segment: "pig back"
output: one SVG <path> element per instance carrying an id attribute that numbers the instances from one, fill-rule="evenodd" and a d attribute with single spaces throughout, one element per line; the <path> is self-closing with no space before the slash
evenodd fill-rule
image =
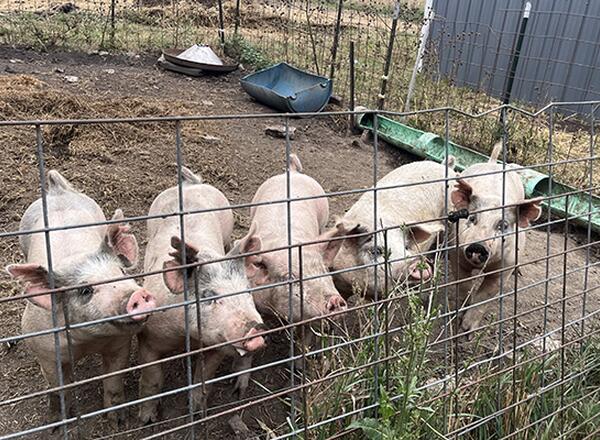
<path id="1" fill-rule="evenodd" d="M 49 192 L 47 196 L 48 221 L 49 227 L 71 226 L 106 221 L 105 215 L 95 201 L 80 192 Z M 55 267 L 64 266 L 84 255 L 96 252 L 103 241 L 106 231 L 106 225 L 88 227 L 54 231 L 49 232 L 52 257 Z M 47 268 L 46 243 L 44 232 L 20 236 L 20 244 L 28 262 L 39 264 Z M 42 200 L 39 199 L 29 206 L 22 218 L 20 225 L 20 232 L 31 230 L 44 229 L 44 224 L 42 206 Z"/>
<path id="2" fill-rule="evenodd" d="M 309 241 L 317 237 L 323 231 L 328 220 L 329 212 L 328 200 L 325 196 L 321 198 L 291 202 L 290 207 L 292 242 L 296 243 L 304 241 Z M 263 244 L 266 248 L 280 246 L 283 240 L 287 243 L 287 221 L 288 215 L 286 202 L 251 207 L 252 221 L 256 221 Z M 254 196 L 252 203 L 260 203 L 287 199 L 287 179 L 285 173 L 270 178 L 261 185 Z M 295 172 L 291 172 L 290 177 L 290 199 L 324 195 L 324 190 L 316 180 L 306 175 Z"/>
<path id="3" fill-rule="evenodd" d="M 202 252 L 206 252 L 218 256 L 225 255 L 225 248 L 230 244 L 234 221 L 232 212 L 229 208 L 218 211 L 206 212 L 184 215 L 184 222 L 185 241 Z M 144 262 L 144 271 L 148 272 L 162 269 L 164 263 L 172 258 L 169 254 L 173 250 L 171 246 L 171 236 L 180 236 L 180 217 L 176 215 L 164 218 L 152 219 L 148 221 L 149 237 Z M 184 211 L 205 210 L 228 207 L 229 203 L 225 196 L 218 190 L 209 184 L 183 186 Z M 149 215 L 171 214 L 179 211 L 178 190 L 174 187 L 163 192 L 157 197 L 150 208 Z M 144 287 L 158 295 L 172 296 L 164 283 L 162 273 L 145 277 Z"/>
<path id="4" fill-rule="evenodd" d="M 194 185 L 184 184 L 182 189 L 183 197 L 183 207 L 184 211 L 206 210 L 215 209 L 220 209 L 219 211 L 211 212 L 209 216 L 203 216 L 204 213 L 183 216 L 185 219 L 192 218 L 196 221 L 204 221 L 201 219 L 207 219 L 207 221 L 216 221 L 218 225 L 219 234 L 223 239 L 226 246 L 230 244 L 234 223 L 233 212 L 229 209 L 222 209 L 230 206 L 229 201 L 223 193 L 213 186 L 206 184 L 202 184 Z M 150 216 L 165 214 L 170 214 L 179 212 L 179 194 L 178 187 L 173 187 L 164 191 L 156 197 L 152 204 L 148 214 Z M 166 219 L 149 219 L 147 223 L 149 241 L 155 236 L 158 230 L 164 226 L 165 221 L 169 221 L 175 219 L 179 224 L 179 216 L 173 216 Z"/>
<path id="5" fill-rule="evenodd" d="M 453 181 L 448 182 L 449 187 L 446 196 L 445 182 L 423 183 L 428 181 L 445 179 L 446 175 L 446 167 L 431 161 L 420 161 L 404 165 L 394 170 L 379 180 L 377 184 L 378 188 L 400 185 L 411 185 L 387 189 L 377 190 L 377 219 L 378 223 L 382 221 L 387 226 L 418 222 L 443 217 L 447 200 L 449 206 L 451 206 L 449 199 Z M 364 224 L 369 227 L 373 227 L 374 193 L 370 191 L 363 194 L 346 214 L 345 218 Z M 447 174 L 448 178 L 454 178 L 457 174 L 449 168 Z"/>

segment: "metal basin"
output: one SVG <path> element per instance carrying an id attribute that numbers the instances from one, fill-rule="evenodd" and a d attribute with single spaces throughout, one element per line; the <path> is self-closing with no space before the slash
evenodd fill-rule
<path id="1" fill-rule="evenodd" d="M 319 112 L 326 106 L 332 93 L 333 84 L 330 79 L 300 70 L 284 62 L 241 78 L 241 87 L 256 100 L 278 111 L 292 113 Z"/>
<path id="2" fill-rule="evenodd" d="M 201 71 L 217 73 L 226 73 L 234 71 L 238 68 L 238 64 L 221 64 L 206 62 L 191 61 L 187 59 L 183 59 L 178 56 L 186 50 L 182 49 L 163 49 L 163 55 L 166 61 L 174 65 L 189 69 L 193 69 L 197 71 Z"/>

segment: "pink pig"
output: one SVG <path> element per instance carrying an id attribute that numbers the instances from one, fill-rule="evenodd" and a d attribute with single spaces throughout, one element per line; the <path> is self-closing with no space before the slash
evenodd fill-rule
<path id="1" fill-rule="evenodd" d="M 63 308 L 68 312 L 71 325 L 119 315 L 124 315 L 112 321 L 70 330 L 74 361 L 88 354 L 99 353 L 103 356 L 104 374 L 127 368 L 131 336 L 141 330 L 149 312 L 156 306 L 153 295 L 131 279 L 87 287 L 75 288 L 55 295 L 58 326 L 65 326 Z M 55 288 L 59 288 L 123 277 L 124 270 L 135 265 L 138 258 L 138 245 L 127 225 L 115 224 L 51 231 L 50 238 Z M 53 328 L 48 278 L 45 233 L 21 235 L 20 244 L 28 263 L 8 265 L 7 272 L 25 284 L 25 294 L 37 294 L 29 298 L 22 319 L 22 330 L 25 334 Z M 47 201 L 49 227 L 57 227 L 106 221 L 104 214 L 95 201 L 74 189 L 68 181 L 53 169 L 48 174 L 48 188 Z M 49 334 L 27 339 L 26 343 L 38 360 L 43 374 L 51 387 L 59 386 L 56 368 L 54 335 Z M 108 407 L 125 402 L 122 376 L 113 376 L 104 380 L 104 406 Z M 20 231 L 44 229 L 41 199 L 37 199 L 26 211 L 21 221 Z M 73 366 L 70 362 L 66 336 L 63 331 L 60 335 L 60 352 L 65 383 L 69 381 Z M 50 416 L 55 419 L 59 417 L 59 396 L 53 393 L 50 397 Z M 109 419 L 114 426 L 123 419 L 124 413 L 109 412 Z M 116 210 L 112 220 L 124 219 L 122 210 Z"/>
<path id="2" fill-rule="evenodd" d="M 297 248 L 292 249 L 292 260 L 291 271 L 288 265 L 288 249 L 280 250 L 261 254 L 250 258 L 247 267 L 247 273 L 253 286 L 264 286 L 290 279 L 317 277 L 313 279 L 303 281 L 303 299 L 301 303 L 300 283 L 294 283 L 292 288 L 291 309 L 293 316 L 289 316 L 290 302 L 289 285 L 284 285 L 257 291 L 253 296 L 259 311 L 286 318 L 293 322 L 325 315 L 346 309 L 346 303 L 336 290 L 328 273 L 328 269 L 342 244 L 343 239 L 331 240 L 346 235 L 346 230 L 341 226 L 326 231 L 325 226 L 328 220 L 329 212 L 328 199 L 324 197 L 294 202 L 295 198 L 324 195 L 324 191 L 317 181 L 302 173 L 302 166 L 297 156 L 292 154 L 290 158 L 290 193 L 291 243 L 295 244 L 323 240 L 323 243 L 303 246 L 302 251 L 303 266 L 301 275 Z M 287 202 L 253 206 L 251 212 L 254 235 L 261 239 L 264 251 L 288 245 Z M 258 189 L 251 203 L 269 202 L 286 199 L 287 174 L 280 174 L 266 180 Z"/>
<path id="3" fill-rule="evenodd" d="M 227 198 L 215 187 L 202 183 L 201 178 L 183 166 L 183 205 L 185 210 L 208 210 L 208 212 L 186 215 L 184 219 L 185 249 L 185 262 L 183 258 L 179 215 L 148 220 L 149 239 L 145 257 L 145 272 L 171 268 L 184 264 L 205 263 L 188 271 L 188 293 L 191 300 L 197 295 L 201 301 L 199 311 L 195 304 L 189 305 L 189 329 L 193 348 L 206 347 L 244 338 L 248 339 L 205 352 L 203 364 L 197 357 L 194 376 L 195 383 L 212 378 L 225 357 L 233 358 L 235 370 L 240 371 L 251 366 L 251 354 L 265 346 L 262 336 L 252 336 L 260 331 L 263 322 L 248 291 L 250 286 L 245 273 L 245 264 L 249 260 L 241 257 L 210 263 L 225 257 L 225 249 L 230 245 L 234 222 L 232 209 L 210 210 L 230 207 Z M 180 306 L 151 316 L 139 339 L 140 363 L 146 363 L 158 360 L 173 352 L 181 352 L 185 347 L 185 308 Z M 156 293 L 162 305 L 181 303 L 184 298 L 184 275 L 181 269 L 146 276 L 144 286 Z M 164 380 L 163 368 L 160 363 L 143 369 L 140 380 L 140 397 L 156 395 L 161 391 Z M 159 194 L 152 204 L 148 215 L 172 214 L 179 210 L 178 187 L 172 187 Z M 231 257 L 260 250 L 261 242 L 251 234 L 231 249 L 227 256 Z M 158 399 L 144 402 L 140 409 L 140 418 L 143 423 L 158 421 Z M 195 407 L 205 407 L 209 387 L 197 387 L 192 391 Z M 249 375 L 245 374 L 239 377 L 235 386 L 242 398 L 247 387 Z"/>
<path id="4" fill-rule="evenodd" d="M 386 241 L 383 231 L 377 234 L 377 247 L 375 247 L 373 234 L 359 236 L 346 239 L 333 264 L 333 269 L 339 271 L 357 266 L 377 264 L 377 278 L 375 278 L 374 267 L 340 272 L 334 276 L 335 285 L 346 298 L 357 291 L 369 298 L 375 298 L 375 285 L 380 295 L 385 295 L 386 277 L 388 290 L 392 290 L 397 283 L 417 283 L 430 281 L 434 274 L 433 269 L 421 254 L 430 250 L 440 232 L 444 230 L 444 222 L 438 219 L 444 218 L 447 196 L 450 192 L 444 179 L 457 176 L 453 170 L 454 159 L 451 155 L 445 165 L 429 161 L 419 161 L 401 166 L 389 173 L 377 182 L 377 217 L 374 223 L 374 195 L 372 191 L 364 193 L 342 218 L 341 223 L 354 234 L 372 233 L 376 223 L 377 229 L 388 228 Z M 395 187 L 397 185 L 412 185 Z"/>
<path id="5" fill-rule="evenodd" d="M 489 304 L 478 304 L 495 296 L 500 289 L 501 274 L 497 271 L 503 267 L 509 267 L 515 264 L 515 253 L 525 246 L 525 233 L 519 231 L 519 249 L 516 249 L 516 237 L 514 233 L 517 225 L 520 229 L 528 227 L 532 221 L 537 220 L 541 214 L 540 199 L 525 199 L 523 183 L 516 172 L 507 172 L 503 181 L 502 166 L 496 162 L 503 144 L 497 144 L 494 148 L 489 162 L 472 165 L 463 171 L 451 194 L 452 203 L 455 209 L 467 209 L 471 211 L 485 211 L 477 213 L 473 212 L 467 220 L 460 220 L 458 233 L 459 247 L 457 252 L 453 246 L 449 257 L 455 275 L 459 280 L 477 275 L 484 279 L 479 285 L 478 279 L 461 282 L 459 286 L 459 307 L 471 305 L 462 317 L 461 324 L 462 330 L 467 331 L 475 329 L 486 314 Z M 504 219 L 502 213 L 503 199 L 503 182 L 505 187 L 504 196 L 504 205 L 517 205 L 505 208 Z M 513 269 L 504 272 L 504 280 L 512 275 Z M 496 173 L 484 175 L 491 172 Z"/>

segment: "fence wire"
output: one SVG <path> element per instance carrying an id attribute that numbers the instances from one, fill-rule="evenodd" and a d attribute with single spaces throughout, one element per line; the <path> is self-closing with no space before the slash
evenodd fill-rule
<path id="1" fill-rule="evenodd" d="M 593 438 L 598 427 L 600 353 L 598 288 L 599 240 L 591 222 L 599 210 L 593 199 L 600 185 L 593 172 L 597 156 L 594 111 L 599 102 L 588 102 L 587 139 L 583 155 L 561 157 L 562 143 L 555 144 L 557 107 L 570 104 L 554 103 L 535 113 L 507 105 L 476 115 L 449 107 L 404 113 L 372 111 L 371 163 L 356 168 L 372 185 L 300 194 L 294 146 L 290 138 L 290 115 L 260 114 L 85 120 L 1 121 L 0 130 L 31 129 L 35 136 L 42 218 L 37 225 L 15 223 L 0 236 L 4 242 L 21 241 L 26 261 L 44 266 L 42 279 L 11 273 L 30 282 L 25 293 L 17 282 L 6 283 L 14 294 L 0 298 L 0 308 L 21 310 L 22 299 L 37 319 L 24 319 L 22 333 L 1 335 L 8 359 L 19 343 L 29 347 L 21 361 L 29 368 L 10 372 L 20 384 L 0 404 L 1 413 L 24 414 L 48 399 L 51 410 L 19 423 L 0 423 L 2 438 L 46 438 L 51 432 L 63 438 L 222 438 L 234 431 L 239 438 L 361 438 L 367 430 L 381 431 L 390 438 Z M 56 175 L 46 170 L 44 132 L 55 126 L 140 125 L 153 123 L 173 132 L 172 206 L 159 210 L 161 188 L 152 188 L 153 198 L 146 201 L 148 215 L 57 222 Z M 519 168 L 508 166 L 513 118 L 502 118 L 502 167 L 469 173 L 481 185 L 494 178 L 499 199 L 491 206 L 485 204 L 485 193 L 463 213 L 455 191 L 464 181 L 449 170 L 423 181 L 382 183 L 380 118 L 416 118 L 430 113 L 443 122 L 444 152 L 448 157 L 454 126 L 464 119 L 473 123 L 505 113 L 546 124 L 549 146 L 547 157 Z M 200 121 L 211 124 L 242 119 L 280 121 L 286 129 L 279 156 L 268 160 L 281 162 L 281 196 L 258 192 L 254 200 L 235 204 L 196 205 L 187 195 L 191 188 L 185 130 Z M 98 230 L 129 234 L 127 222 L 145 248 L 144 264 L 132 271 L 98 272 L 92 279 L 66 278 L 65 246 L 86 245 L 81 235 Z M 586 209 L 576 212 L 547 210 L 532 224 L 516 221 L 528 207 L 512 197 L 514 177 L 528 170 L 546 172 L 559 183 L 572 168 L 585 170 L 581 183 L 566 193 L 540 195 L 548 207 L 578 198 Z M 249 207 L 253 217 L 263 208 L 274 225 L 284 225 L 279 242 L 262 235 L 262 248 L 251 239 L 259 225 L 239 231 L 231 253 L 207 254 L 202 244 L 214 238 L 194 220 L 211 216 L 227 225 L 232 211 L 246 219 Z M 404 191 L 418 204 L 432 183 L 443 189 L 440 216 L 384 223 L 381 212 L 390 208 L 386 191 Z M 310 208 L 328 202 L 341 217 L 359 197 L 370 197 L 367 225 L 338 234 L 324 227 L 328 215 Z M 117 300 L 120 283 L 137 283 L 127 294 L 143 286 L 156 299 L 151 310 L 104 305 L 85 314 L 90 287 L 96 298 Z M 314 270 L 314 250 L 365 242 L 369 257 Z M 412 255 L 398 251 L 398 235 L 436 226 L 437 243 Z M 496 266 L 463 270 L 466 248 L 494 242 L 501 257 Z M 324 296 L 332 276 L 374 277 L 374 293 L 336 283 L 346 299 Z M 278 275 L 264 282 L 243 284 L 247 274 L 263 271 L 278 252 L 284 257 Z M 420 282 L 410 284 L 391 275 L 394 265 L 410 262 L 419 259 Z M 297 229 L 310 215 L 325 215 L 319 231 L 306 237 Z M 488 296 L 475 297 L 480 285 L 463 297 L 465 283 L 482 284 L 491 278 L 499 280 Z M 488 215 L 513 225 L 469 235 Z M 259 319 L 249 295 L 259 304 L 268 295 L 278 295 L 279 303 L 259 309 L 265 324 L 250 321 Z M 218 267 L 243 279 L 228 288 L 211 278 L 221 276 Z M 25 377 L 37 360 L 49 383 Z M 155 265 L 153 247 L 162 240 L 163 260 L 171 264 Z M 348 112 L 304 114 L 316 118 L 357 116 Z M 176 240 L 156 233 L 165 224 L 174 225 Z M 40 302 L 40 289 L 52 299 L 45 311 L 30 301 Z M 486 308 L 484 319 L 470 324 L 466 317 Z M 104 353 L 103 367 L 83 355 Z M 173 286 L 173 274 L 182 274 L 179 290 Z M 103 248 L 118 246 L 109 233 Z M 151 316 L 132 327 L 134 316 Z M 124 340 L 126 356 L 115 359 Z M 228 336 L 215 341 L 212 332 L 224 332 Z M 226 243 L 233 229 L 223 225 Z M 328 306 L 315 313 L 314 301 Z M 431 270 L 431 280 L 423 281 L 424 270 Z M 59 171 L 69 178 L 69 165 Z M 253 353 L 252 345 L 267 345 Z"/>

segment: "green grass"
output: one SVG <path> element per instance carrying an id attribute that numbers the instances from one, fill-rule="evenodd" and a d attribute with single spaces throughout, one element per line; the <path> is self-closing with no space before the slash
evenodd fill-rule
<path id="1" fill-rule="evenodd" d="M 309 399 L 311 407 L 309 425 L 370 405 L 378 398 L 380 403 L 376 412 L 370 411 L 322 426 L 313 434 L 313 438 L 326 439 L 345 430 L 350 431 L 349 438 L 379 440 L 443 439 L 445 433 L 470 429 L 459 438 L 477 440 L 493 440 L 518 431 L 514 439 L 554 439 L 567 432 L 569 439 L 580 439 L 600 428 L 600 340 L 596 337 L 565 349 L 565 382 L 561 385 L 561 352 L 557 351 L 544 357 L 532 351 L 520 351 L 514 369 L 510 359 L 499 365 L 490 364 L 462 374 L 457 384 L 446 375 L 438 356 L 431 351 L 432 321 L 437 311 L 422 308 L 418 295 L 413 292 L 409 295 L 407 324 L 403 332 L 390 338 L 390 353 L 396 353 L 396 360 L 379 365 L 379 381 L 375 381 L 373 368 L 354 371 L 355 366 L 367 364 L 376 360 L 375 342 L 371 341 L 356 348 L 330 354 L 317 365 L 328 365 L 328 371 L 323 371 L 323 376 L 347 370 L 348 374 L 334 379 L 320 390 L 314 390 Z M 362 314 L 358 328 L 372 330 L 374 312 Z M 448 378 L 446 388 L 447 396 L 441 396 L 444 390 L 442 385 L 431 386 L 432 381 L 444 378 Z M 380 337 L 379 356 L 383 358 L 384 346 Z M 351 341 L 353 335 L 349 333 L 343 337 Z M 500 409 L 498 417 L 492 416 Z"/>
<path id="2" fill-rule="evenodd" d="M 239 61 L 245 66 L 251 67 L 258 70 L 263 69 L 273 64 L 273 61 L 262 51 L 239 34 L 238 35 L 234 35 L 226 40 L 224 50 L 226 55 Z"/>
<path id="3" fill-rule="evenodd" d="M 108 15 L 104 16 L 97 13 L 86 11 L 48 16 L 31 12 L 9 13 L 0 16 L 0 44 L 21 47 L 27 47 L 42 51 L 48 51 L 57 49 L 75 51 L 90 51 L 104 49 L 117 52 L 158 53 L 162 48 L 179 47 L 187 47 L 197 42 L 216 43 L 218 36 L 215 29 L 197 25 L 193 16 L 182 16 L 174 23 L 157 16 L 150 15 L 134 10 L 124 12 L 116 24 L 113 32 Z"/>

